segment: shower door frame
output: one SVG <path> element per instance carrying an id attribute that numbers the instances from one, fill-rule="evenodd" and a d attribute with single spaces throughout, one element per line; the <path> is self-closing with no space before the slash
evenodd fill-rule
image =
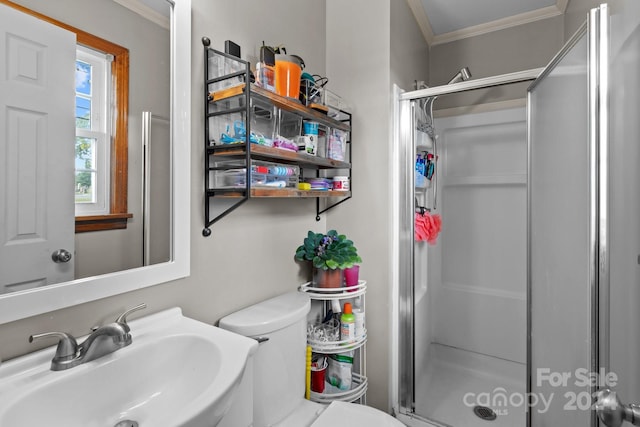
<path id="1" fill-rule="evenodd" d="M 527 393 L 532 392 L 534 363 L 532 355 L 532 291 L 533 285 L 531 264 L 532 260 L 531 191 L 532 179 L 531 153 L 533 140 L 531 134 L 532 112 L 532 93 L 584 36 L 587 41 L 587 71 L 588 123 L 588 181 L 589 201 L 588 245 L 589 258 L 588 263 L 589 314 L 590 342 L 589 367 L 591 375 L 600 375 L 601 371 L 610 372 L 609 359 L 609 284 L 610 268 L 609 245 L 609 66 L 609 46 L 610 40 L 609 23 L 610 13 L 607 3 L 603 4 L 588 11 L 587 19 L 552 60 L 535 82 L 529 87 L 527 105 L 529 126 L 528 197 L 527 240 L 528 244 L 527 281 L 528 312 L 527 317 Z M 590 410 L 589 419 L 589 427 L 600 426 L 595 410 Z M 527 427 L 533 426 L 534 409 L 527 411 Z M 595 382 L 589 385 L 591 396 L 595 396 L 598 386 Z"/>
<path id="2" fill-rule="evenodd" d="M 394 111 L 392 127 L 394 143 L 392 147 L 392 198 L 394 209 L 392 215 L 392 284 L 391 288 L 392 318 L 391 338 L 392 343 L 391 370 L 391 393 L 392 413 L 408 426 L 419 426 L 427 423 L 437 426 L 443 426 L 436 421 L 425 418 L 415 413 L 415 383 L 414 348 L 415 344 L 414 317 L 414 235 L 415 189 L 414 178 L 415 146 L 414 142 L 415 116 L 415 103 L 421 99 L 487 88 L 537 79 L 545 68 L 538 68 L 408 92 L 404 92 L 399 88 L 394 86 Z"/>

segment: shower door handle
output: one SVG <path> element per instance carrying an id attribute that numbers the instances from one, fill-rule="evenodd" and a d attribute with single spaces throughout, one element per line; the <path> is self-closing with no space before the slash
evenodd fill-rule
<path id="1" fill-rule="evenodd" d="M 615 392 L 608 389 L 602 389 L 597 392 L 596 397 L 595 409 L 598 416 L 603 423 L 608 427 L 618 427 L 622 426 L 623 422 L 627 421 L 633 425 L 640 426 L 640 405 L 636 404 L 623 404 L 618 397 Z"/>

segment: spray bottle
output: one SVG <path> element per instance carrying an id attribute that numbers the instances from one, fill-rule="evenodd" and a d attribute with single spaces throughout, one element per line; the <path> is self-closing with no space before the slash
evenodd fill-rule
<path id="1" fill-rule="evenodd" d="M 344 305 L 343 312 L 340 318 L 340 337 L 341 341 L 351 342 L 355 341 L 355 317 L 352 311 L 352 304 L 347 301 Z"/>

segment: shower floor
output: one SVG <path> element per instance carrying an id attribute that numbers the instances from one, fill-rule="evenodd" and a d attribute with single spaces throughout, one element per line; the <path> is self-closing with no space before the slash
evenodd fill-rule
<path id="1" fill-rule="evenodd" d="M 431 343 L 429 363 L 426 369 L 416 370 L 416 403 L 415 414 L 454 427 L 512 427 L 525 425 L 525 404 L 519 404 L 519 400 L 525 396 L 526 365 L 438 344 Z M 473 407 L 476 403 L 487 406 L 496 411 L 497 417 L 494 421 L 483 420 L 474 414 Z M 493 398 L 498 395 L 506 395 L 516 405 L 506 404 Z"/>

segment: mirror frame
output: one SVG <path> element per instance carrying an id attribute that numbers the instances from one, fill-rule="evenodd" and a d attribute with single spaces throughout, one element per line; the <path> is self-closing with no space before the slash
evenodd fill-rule
<path id="1" fill-rule="evenodd" d="M 172 165 L 171 261 L 164 263 L 142 267 L 50 285 L 44 287 L 0 295 L 0 325 L 5 323 L 131 291 L 186 277 L 190 275 L 190 194 L 191 98 L 191 0 L 166 0 L 173 5 L 170 33 L 171 57 L 171 113 Z"/>

